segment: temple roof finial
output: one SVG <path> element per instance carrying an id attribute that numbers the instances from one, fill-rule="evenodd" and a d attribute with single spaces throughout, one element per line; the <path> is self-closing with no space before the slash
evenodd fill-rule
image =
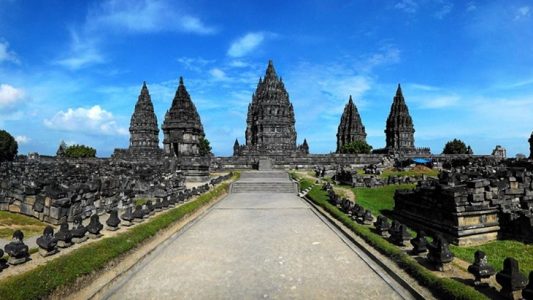
<path id="1" fill-rule="evenodd" d="M 183 81 L 183 77 L 181 76 L 180 75 L 179 81 L 179 85 L 184 85 Z"/>
<path id="2" fill-rule="evenodd" d="M 349 95 L 349 103 L 353 103 L 352 96 L 353 95 Z"/>
<path id="3" fill-rule="evenodd" d="M 397 91 L 396 92 L 396 96 L 403 96 L 403 95 L 400 83 L 398 83 Z"/>

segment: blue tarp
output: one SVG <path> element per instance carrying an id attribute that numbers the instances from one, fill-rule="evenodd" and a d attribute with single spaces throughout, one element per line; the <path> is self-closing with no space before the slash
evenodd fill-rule
<path id="1" fill-rule="evenodd" d="M 432 162 L 432 159 L 430 158 L 414 158 L 412 159 L 414 163 L 419 164 L 426 164 Z"/>

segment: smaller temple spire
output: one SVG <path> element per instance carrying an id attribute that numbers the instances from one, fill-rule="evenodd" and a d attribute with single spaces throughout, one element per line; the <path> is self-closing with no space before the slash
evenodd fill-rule
<path id="1" fill-rule="evenodd" d="M 397 91 L 396 92 L 396 96 L 400 96 L 403 97 L 403 95 L 400 83 L 398 83 Z"/>

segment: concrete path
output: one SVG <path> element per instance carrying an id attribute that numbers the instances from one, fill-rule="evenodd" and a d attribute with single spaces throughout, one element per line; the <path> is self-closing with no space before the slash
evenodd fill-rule
<path id="1" fill-rule="evenodd" d="M 392 299 L 412 298 L 410 294 L 395 282 L 358 249 L 344 239 L 313 211 L 307 203 L 292 193 L 255 192 L 230 194 L 206 214 L 168 240 L 110 287 L 104 295 L 104 299 L 281 299 L 289 298 L 310 299 Z M 288 182 L 286 175 L 279 180 Z"/>

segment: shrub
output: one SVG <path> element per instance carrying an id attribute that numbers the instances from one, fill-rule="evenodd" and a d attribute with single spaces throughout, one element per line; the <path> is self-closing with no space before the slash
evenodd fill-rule
<path id="1" fill-rule="evenodd" d="M 355 141 L 346 144 L 342 146 L 341 151 L 341 153 L 358 154 L 368 154 L 372 151 L 372 146 L 371 146 L 364 141 Z"/>
<path id="2" fill-rule="evenodd" d="M 200 137 L 199 142 L 199 153 L 201 156 L 205 156 L 210 154 L 212 149 L 210 145 L 210 142 L 204 137 Z"/>
<path id="3" fill-rule="evenodd" d="M 5 161 L 12 161 L 15 157 L 18 151 L 18 145 L 16 141 L 11 134 L 4 130 L 0 130 L 0 162 Z"/>
<path id="4" fill-rule="evenodd" d="M 79 145 L 78 144 L 67 147 L 65 151 L 65 155 L 66 157 L 75 158 L 80 158 L 95 157 L 96 155 L 96 149 L 83 145 Z"/>
<path id="5" fill-rule="evenodd" d="M 472 149 L 468 146 L 462 141 L 458 139 L 453 139 L 455 140 L 449 141 L 447 142 L 443 150 L 443 154 L 472 154 Z"/>

